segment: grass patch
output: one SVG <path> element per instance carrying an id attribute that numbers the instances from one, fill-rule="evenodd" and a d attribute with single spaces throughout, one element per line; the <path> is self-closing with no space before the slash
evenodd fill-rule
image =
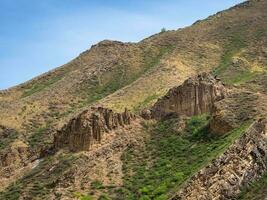
<path id="1" fill-rule="evenodd" d="M 118 190 L 116 199 L 168 199 L 181 185 L 186 180 L 199 170 L 209 163 L 213 159 L 222 153 L 242 134 L 249 124 L 247 123 L 241 126 L 225 136 L 219 137 L 211 136 L 206 127 L 209 119 L 206 115 L 193 117 L 187 122 L 186 133 L 179 135 L 174 131 L 174 125 L 175 121 L 171 120 L 158 123 L 155 127 L 151 127 L 146 130 L 150 133 L 150 137 L 146 142 L 145 146 L 138 149 L 129 147 L 122 157 L 123 161 L 124 183 L 123 187 Z"/>
<path id="2" fill-rule="evenodd" d="M 103 182 L 98 181 L 94 181 L 91 183 L 91 187 L 94 189 L 104 189 L 105 188 L 102 183 Z"/>
<path id="3" fill-rule="evenodd" d="M 266 36 L 266 28 L 262 27 L 263 28 L 259 28 L 259 29 L 255 31 L 255 39 L 258 40 L 259 40 Z"/>
<path id="4" fill-rule="evenodd" d="M 64 77 L 62 76 L 57 76 L 53 77 L 47 80 L 41 81 L 37 81 L 31 85 L 28 89 L 27 87 L 21 97 L 23 98 L 33 95 L 33 94 L 41 91 L 45 89 L 46 88 L 47 88 L 58 81 Z"/>
<path id="5" fill-rule="evenodd" d="M 219 65 L 215 70 L 214 68 L 213 74 L 216 75 L 220 75 L 225 71 L 226 71 L 229 66 L 230 66 L 232 61 L 232 57 L 237 53 L 243 48 L 247 46 L 246 45 L 245 41 L 241 35 L 235 35 L 231 37 L 230 42 L 225 46 L 225 50 L 224 53 L 221 58 L 221 61 Z"/>
<path id="6" fill-rule="evenodd" d="M 134 107 L 133 110 L 136 112 L 141 111 L 143 109 L 148 107 L 151 103 L 152 102 L 157 99 L 159 99 L 157 98 L 161 95 L 156 94 L 152 94 L 154 95 L 151 95 L 145 98 L 145 100 L 139 104 Z"/>
<path id="7" fill-rule="evenodd" d="M 109 198 L 106 194 L 102 194 L 98 199 L 99 200 L 111 200 L 111 198 Z"/>
<path id="8" fill-rule="evenodd" d="M 43 144 L 47 144 L 49 143 L 49 139 L 46 137 L 50 136 L 47 134 L 48 129 L 49 130 L 48 126 L 44 126 L 46 127 L 41 127 L 37 128 L 35 132 L 29 137 L 28 141 L 31 147 L 39 146 L 39 145 Z"/>
<path id="9" fill-rule="evenodd" d="M 247 71 L 243 71 L 235 74 L 236 73 L 232 74 L 234 75 L 226 78 L 225 77 L 225 82 L 229 84 L 234 84 L 239 85 L 247 82 L 253 79 L 258 75 L 261 73 L 257 72 L 252 72 L 249 70 L 245 70 Z"/>
<path id="10" fill-rule="evenodd" d="M 80 192 L 75 192 L 73 195 L 80 200 L 94 200 L 94 199 L 91 195 L 87 195 L 79 193 Z"/>
<path id="11" fill-rule="evenodd" d="M 191 138 L 197 140 L 208 140 L 213 139 L 214 135 L 210 134 L 208 130 L 208 128 L 209 116 L 205 114 L 202 115 L 194 116 L 190 118 L 187 122 L 186 129 L 186 131 Z"/>
<path id="12" fill-rule="evenodd" d="M 261 179 L 260 177 L 260 180 L 254 182 L 249 186 L 243 189 L 238 199 L 241 200 L 256 200 L 263 199 L 267 197 L 267 173 L 265 173 Z"/>

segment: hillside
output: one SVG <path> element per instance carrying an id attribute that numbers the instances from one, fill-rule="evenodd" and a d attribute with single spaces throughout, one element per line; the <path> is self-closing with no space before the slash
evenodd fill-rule
<path id="1" fill-rule="evenodd" d="M 0 92 L 0 162 L 1 169 L 0 198 L 5 199 L 68 199 L 110 198 L 115 199 L 165 199 L 171 196 L 194 174 L 226 150 L 249 126 L 252 122 L 262 118 L 266 119 L 267 105 L 267 0 L 250 0 L 197 22 L 186 28 L 158 33 L 137 43 L 127 43 L 105 40 L 93 46 L 68 63 L 18 86 Z M 74 118 L 79 122 L 82 111 L 86 113 L 93 106 L 106 107 L 116 112 L 123 112 L 125 108 L 137 115 L 145 109 L 153 109 L 154 103 L 166 94 L 169 99 L 169 89 L 181 85 L 185 80 L 203 72 L 209 72 L 221 80 L 229 92 L 228 96 L 211 106 L 215 109 L 201 113 L 193 114 L 181 121 L 187 125 L 182 126 L 179 121 L 171 119 L 165 121 L 145 120 L 138 116 L 130 125 L 116 131 L 111 130 L 111 134 L 88 152 L 75 153 L 60 149 L 52 154 L 50 152 L 59 130 L 64 130 L 63 137 L 66 132 L 65 128 Z M 209 123 L 211 128 L 204 135 L 213 132 L 227 135 L 206 141 L 201 131 Z M 265 193 L 266 180 L 262 178 L 257 189 L 257 193 Z M 253 188 L 245 188 L 241 196 L 247 197 Z M 200 137 L 192 137 L 187 135 L 195 131 Z M 79 132 L 80 128 L 70 128 L 66 130 Z M 176 125 L 184 128 L 178 131 Z M 158 165 L 150 164 L 154 162 Z"/>

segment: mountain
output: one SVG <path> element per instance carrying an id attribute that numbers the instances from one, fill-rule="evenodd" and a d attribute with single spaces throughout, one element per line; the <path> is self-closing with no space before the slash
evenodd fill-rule
<path id="1" fill-rule="evenodd" d="M 137 199 L 167 199 L 175 196 L 182 186 L 187 189 L 187 181 L 210 163 L 228 150 L 234 142 L 242 141 L 242 134 L 250 133 L 250 127 L 259 120 L 265 122 L 267 109 L 267 0 L 250 0 L 218 13 L 183 29 L 172 31 L 164 31 L 136 43 L 127 43 L 105 40 L 93 46 L 68 63 L 20 85 L 0 92 L 0 164 L 1 168 L 0 199 L 7 199 Z M 266 172 L 260 167 L 255 176 L 249 178 L 236 189 L 241 194 L 240 198 L 253 199 L 252 195 L 256 190 L 258 200 L 266 198 Z M 259 152 L 265 152 L 264 145 L 252 137 L 245 140 L 254 143 Z M 85 145 L 92 142 L 92 148 L 73 148 L 81 145 Z M 212 98 L 217 95 L 216 91 L 222 91 L 223 98 Z M 266 159 L 267 154 L 259 153 L 257 158 Z M 215 92 L 208 92 L 210 88 L 226 87 L 221 90 L 214 89 Z M 258 180 L 253 187 L 247 187 L 251 182 Z M 140 117 L 140 113 L 145 116 L 146 120 Z M 193 111 L 184 111 L 185 107 Z M 260 135 L 263 129 L 257 129 Z M 87 135 L 90 129 L 93 135 Z M 251 170 L 258 166 L 253 164 Z M 196 189 L 189 187 L 192 192 Z M 209 71 L 209 75 L 202 75 Z M 219 87 L 217 81 L 221 81 Z M 181 107 L 177 105 L 180 101 Z"/>

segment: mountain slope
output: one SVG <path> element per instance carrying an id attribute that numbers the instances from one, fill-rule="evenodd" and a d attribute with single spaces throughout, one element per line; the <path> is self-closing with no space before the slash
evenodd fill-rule
<path id="1" fill-rule="evenodd" d="M 232 99 L 228 99 L 222 102 L 236 106 L 237 113 L 256 105 L 257 117 L 265 117 L 267 112 L 267 36 L 267 0 L 250 0 L 198 22 L 189 27 L 172 31 L 161 32 L 137 43 L 125 43 L 114 41 L 103 41 L 93 46 L 68 63 L 25 83 L 1 92 L 0 97 L 0 109 L 1 113 L 0 124 L 0 157 L 7 159 L 6 163 L 1 163 L 0 175 L 4 177 L 1 188 L 3 189 L 19 177 L 25 174 L 33 161 L 40 157 L 43 151 L 52 144 L 56 129 L 62 127 L 70 118 L 89 106 L 99 104 L 120 112 L 126 107 L 137 113 L 144 108 L 151 106 L 157 99 L 165 94 L 167 90 L 182 83 L 187 78 L 204 71 L 209 71 L 221 78 L 236 94 Z M 66 161 L 71 169 L 73 165 L 67 161 L 72 155 L 60 158 L 56 157 L 50 158 L 60 167 Z M 247 100 L 251 96 L 255 97 L 252 101 Z"/>
<path id="2" fill-rule="evenodd" d="M 241 84 L 260 74 L 265 73 L 266 53 L 266 16 L 265 11 L 266 1 L 250 1 L 210 17 L 206 20 L 198 22 L 190 27 L 174 31 L 169 31 L 155 35 L 138 43 L 134 44 L 106 41 L 99 43 L 69 63 L 57 69 L 1 94 L 1 100 L 2 110 L 6 110 L 7 115 L 2 117 L 1 124 L 13 127 L 21 128 L 23 123 L 36 115 L 40 118 L 48 113 L 55 119 L 58 111 L 62 116 L 74 112 L 76 108 L 83 107 L 98 101 L 115 108 L 122 109 L 128 104 L 132 108 L 136 108 L 147 98 L 153 99 L 152 96 L 160 96 L 169 88 L 180 83 L 189 76 L 197 72 L 212 70 L 221 77 L 225 77 L 229 83 Z M 6 109 L 9 102 L 13 102 L 11 108 Z M 16 114 L 18 115 L 16 120 L 9 117 Z M 33 105 L 41 110 L 32 109 Z"/>

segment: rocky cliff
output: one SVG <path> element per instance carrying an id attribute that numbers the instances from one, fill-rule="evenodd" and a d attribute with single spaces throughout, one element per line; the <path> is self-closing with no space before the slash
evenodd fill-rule
<path id="1" fill-rule="evenodd" d="M 85 151 L 89 150 L 92 145 L 96 143 L 100 143 L 104 134 L 109 132 L 119 127 L 122 127 L 130 124 L 132 119 L 135 119 L 135 116 L 126 109 L 123 113 L 115 113 L 110 109 L 105 108 L 101 107 L 93 107 L 84 111 L 77 116 L 72 119 L 65 125 L 64 125 L 62 129 L 57 132 L 54 139 L 54 145 L 55 149 L 63 148 L 64 147 L 68 147 L 72 151 Z"/>
<path id="2" fill-rule="evenodd" d="M 230 131 L 238 126 L 245 121 L 251 120 L 259 118 L 264 118 L 266 115 L 263 109 L 260 109 L 260 106 L 254 106 L 262 104 L 262 102 L 257 94 L 247 91 L 237 91 L 234 89 L 228 93 L 227 97 L 220 101 L 215 102 L 212 108 L 211 115 L 211 120 L 209 126 L 211 132 L 217 134 L 222 135 Z"/>
<path id="3" fill-rule="evenodd" d="M 267 169 L 267 143 L 266 124 L 262 121 L 256 121 L 247 130 L 223 155 L 212 161 L 213 162 L 199 172 L 193 177 L 187 183 L 176 196 L 171 199 L 175 200 L 182 199 L 190 200 L 194 199 L 205 200 L 228 199 L 233 199 L 240 193 L 240 189 L 262 176 Z"/>
<path id="4" fill-rule="evenodd" d="M 226 89 L 219 79 L 214 77 L 208 73 L 203 73 L 195 77 L 187 79 L 183 84 L 177 87 L 172 88 L 168 92 L 163 98 L 159 99 L 151 109 L 151 117 L 158 119 L 165 117 L 170 114 L 174 114 L 181 115 L 191 116 L 210 112 L 215 101 L 223 99 L 226 93 Z"/>

